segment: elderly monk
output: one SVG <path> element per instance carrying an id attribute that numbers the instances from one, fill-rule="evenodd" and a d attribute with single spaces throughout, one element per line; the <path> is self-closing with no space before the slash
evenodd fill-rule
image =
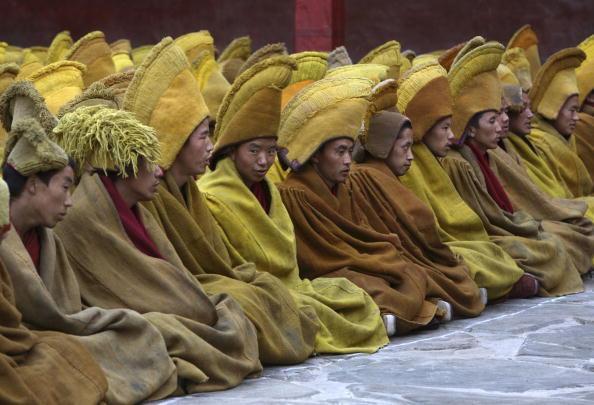
<path id="1" fill-rule="evenodd" d="M 188 271 L 154 218 L 138 203 L 154 198 L 163 171 L 156 165 L 160 157 L 159 144 L 153 129 L 137 121 L 131 113 L 97 105 L 79 108 L 63 116 L 53 132 L 57 140 L 81 167 L 93 169 L 84 173 L 73 195 L 73 205 L 68 216 L 55 230 L 63 241 L 70 261 L 79 280 L 83 300 L 89 304 L 106 308 L 129 308 L 144 314 L 161 332 L 177 370 L 178 382 L 176 394 L 225 389 L 237 385 L 245 378 L 260 372 L 261 365 L 258 359 L 257 337 L 255 329 L 236 302 L 224 293 L 208 297 L 199 283 Z"/>
<path id="2" fill-rule="evenodd" d="M 0 402 L 4 404 L 26 403 L 31 404 L 60 404 L 66 401 L 73 403 L 98 404 L 104 402 L 107 389 L 107 382 L 99 366 L 88 351 L 71 336 L 55 332 L 33 332 L 23 325 L 22 316 L 16 307 L 15 291 L 4 265 L 0 261 Z M 11 228 L 9 214 L 9 190 L 7 184 L 0 178 L 0 246 Z"/>
<path id="3" fill-rule="evenodd" d="M 463 257 L 476 284 L 487 289 L 489 300 L 501 299 L 507 296 L 518 296 L 518 288 L 512 291 L 512 288 L 524 274 L 514 259 L 490 239 L 479 217 L 462 199 L 441 165 L 441 160 L 448 152 L 454 137 L 451 130 L 452 100 L 445 69 L 436 62 L 430 62 L 413 66 L 399 81 L 397 108 L 410 118 L 413 126 L 413 153 L 415 160 L 406 174 L 400 177 L 400 181 L 431 208 L 437 222 L 440 237 L 453 252 Z"/>
<path id="4" fill-rule="evenodd" d="M 540 222 L 513 206 L 505 190 L 489 166 L 488 150 L 496 148 L 502 131 L 499 121 L 499 111 L 501 107 L 501 85 L 496 70 L 500 62 L 503 48 L 499 43 L 482 41 L 464 48 L 454 62 L 448 76 L 453 98 L 453 127 L 457 146 L 443 159 L 442 164 L 462 198 L 481 219 L 489 235 L 499 242 L 504 249 L 514 257 L 522 257 L 521 267 L 533 278 L 526 286 L 526 292 L 546 296 L 567 294 L 582 291 L 583 287 L 579 273 L 562 243 L 554 235 L 541 231 Z"/>
<path id="5" fill-rule="evenodd" d="M 368 292 L 379 306 L 386 324 L 400 334 L 428 324 L 436 317 L 437 301 L 427 298 L 427 274 L 418 266 L 409 262 L 396 235 L 379 233 L 367 225 L 365 217 L 349 198 L 350 191 L 343 185 L 349 174 L 353 141 L 360 131 L 369 107 L 373 82 L 365 78 L 339 78 L 329 77 L 312 84 L 298 93 L 282 112 L 279 133 L 279 143 L 286 151 L 283 158 L 291 167 L 291 172 L 285 181 L 279 185 L 279 190 L 294 225 L 297 242 L 297 253 L 301 275 L 311 279 L 322 277 L 345 277 Z M 450 306 L 444 302 L 438 318 L 448 318 Z"/>
<path id="6" fill-rule="evenodd" d="M 312 307 L 298 308 L 289 291 L 278 279 L 268 273 L 257 271 L 252 263 L 243 263 L 235 267 L 231 260 L 232 253 L 225 245 L 221 234 L 194 179 L 205 172 L 213 147 L 209 137 L 209 110 L 199 90 L 183 52 L 169 39 L 164 39 L 142 63 L 128 89 L 123 104 L 124 109 L 131 111 L 141 122 L 154 128 L 161 146 L 161 159 L 158 163 L 165 172 L 154 199 L 143 204 L 156 218 L 185 266 L 198 280 L 208 294 L 227 293 L 238 302 L 257 330 L 260 359 L 264 364 L 290 364 L 303 361 L 312 354 L 319 321 Z M 153 85 L 157 82 L 161 84 L 157 90 Z"/>
<path id="7" fill-rule="evenodd" d="M 81 301 L 79 286 L 61 240 L 51 229 L 64 218 L 71 205 L 70 188 L 74 180 L 73 164 L 63 150 L 47 137 L 56 123 L 55 119 L 49 112 L 36 90 L 28 82 L 17 82 L 0 98 L 0 110 L 3 123 L 11 135 L 6 149 L 7 157 L 3 166 L 3 175 L 10 188 L 10 215 L 13 226 L 0 250 L 0 258 L 11 277 L 16 290 L 16 304 L 25 322 L 35 329 L 57 331 L 71 335 L 89 349 L 104 371 L 109 384 L 107 398 L 110 403 L 125 403 L 166 397 L 175 390 L 177 377 L 173 363 L 169 357 L 162 337 L 155 327 L 135 311 L 120 309 L 107 310 L 95 307 L 87 308 Z M 147 363 L 153 364 L 151 368 L 146 367 Z"/>
<path id="8" fill-rule="evenodd" d="M 321 328 L 317 335 L 315 350 L 320 353 L 372 352 L 387 343 L 386 332 L 377 307 L 366 293 L 345 279 L 322 278 L 313 280 L 300 278 L 293 225 L 275 186 L 266 176 L 276 157 L 276 141 L 280 115 L 281 90 L 288 82 L 295 64 L 289 56 L 280 56 L 267 59 L 254 65 L 238 76 L 231 90 L 226 96 L 220 109 L 215 130 L 214 158 L 211 162 L 212 171 L 200 178 L 199 185 L 206 198 L 208 206 L 224 233 L 225 243 L 240 255 L 241 260 L 255 263 L 256 267 L 278 277 L 291 292 L 300 306 L 312 306 L 320 319 Z"/>

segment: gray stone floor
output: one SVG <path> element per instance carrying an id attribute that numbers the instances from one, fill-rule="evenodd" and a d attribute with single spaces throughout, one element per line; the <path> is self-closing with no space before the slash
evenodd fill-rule
<path id="1" fill-rule="evenodd" d="M 396 403 L 487 404 L 511 403 L 516 404 L 594 404 L 594 280 L 586 280 L 586 293 L 557 298 L 521 300 L 514 300 L 488 307 L 480 318 L 452 321 L 436 330 L 417 333 L 410 336 L 394 338 L 388 346 L 373 355 L 319 356 L 297 366 L 266 368 L 261 378 L 246 381 L 240 386 L 228 391 L 168 399 L 160 403 L 177 405 L 198 404 L 392 404 Z"/>

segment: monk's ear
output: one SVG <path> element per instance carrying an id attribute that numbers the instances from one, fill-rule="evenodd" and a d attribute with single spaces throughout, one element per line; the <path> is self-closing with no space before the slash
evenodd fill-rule
<path id="1" fill-rule="evenodd" d="M 36 175 L 31 175 L 33 176 L 28 177 L 25 184 L 24 189 L 25 190 L 31 195 L 33 195 L 37 192 L 40 180 L 39 179 Z"/>
<path id="2" fill-rule="evenodd" d="M 320 150 L 317 150 L 312 156 L 310 159 L 311 163 L 317 165 L 319 162 L 319 158 Z"/>

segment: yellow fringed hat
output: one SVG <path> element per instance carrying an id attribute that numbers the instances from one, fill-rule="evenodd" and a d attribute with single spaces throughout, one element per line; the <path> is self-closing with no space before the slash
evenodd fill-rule
<path id="1" fill-rule="evenodd" d="M 23 51 L 23 60 L 21 64 L 19 74 L 17 75 L 17 79 L 25 79 L 33 73 L 40 69 L 44 66 L 42 62 L 33 54 L 31 50 L 27 49 Z"/>
<path id="2" fill-rule="evenodd" d="M 196 128 L 209 114 L 208 108 L 201 94 L 197 83 L 184 52 L 175 44 L 171 37 L 166 37 L 154 47 L 137 69 L 133 78 L 126 91 L 123 105 L 123 109 L 132 112 L 140 122 L 155 129 L 161 145 L 161 159 L 158 164 L 167 170 L 175 160 L 179 152 L 188 138 Z"/>
<path id="3" fill-rule="evenodd" d="M 23 55 L 23 49 L 19 47 L 12 45 L 7 45 L 5 49 L 5 51 L 3 63 L 13 63 L 20 64 L 22 63 Z"/>
<path id="4" fill-rule="evenodd" d="M 513 85 L 520 86 L 520 83 L 518 79 L 511 69 L 504 64 L 500 63 L 497 68 L 497 73 L 500 80 L 502 84 Z"/>
<path id="5" fill-rule="evenodd" d="M 49 47 L 39 46 L 32 46 L 26 49 L 30 50 L 40 61 L 45 62 L 47 58 L 48 48 Z"/>
<path id="6" fill-rule="evenodd" d="M 586 57 L 585 53 L 580 48 L 568 48 L 557 52 L 550 57 L 540 69 L 534 79 L 533 85 L 529 93 L 533 111 L 537 112 L 545 118 L 554 121 L 563 105 L 570 96 L 579 94 L 576 75 L 576 68 L 579 67 Z"/>
<path id="7" fill-rule="evenodd" d="M 49 110 L 43 98 L 30 81 L 23 80 L 14 82 L 11 86 L 7 88 L 0 98 L 0 118 L 3 128 L 7 131 L 11 131 L 15 123 L 21 120 L 32 118 L 38 121 L 46 133 L 50 133 L 57 123 L 57 120 Z"/>
<path id="8" fill-rule="evenodd" d="M 57 115 L 58 119 L 66 114 L 82 107 L 97 105 L 101 105 L 108 108 L 117 109 L 121 109 L 121 100 L 117 99 L 113 91 L 105 85 L 101 80 L 90 85 L 83 93 L 77 96 L 61 107 Z"/>
<path id="9" fill-rule="evenodd" d="M 502 86 L 502 97 L 506 100 L 509 105 L 509 108 L 515 111 L 520 111 L 523 107 L 523 97 L 522 99 L 523 91 L 518 79 L 508 66 L 504 65 L 502 61 L 497 68 L 497 73 Z"/>
<path id="10" fill-rule="evenodd" d="M 438 57 L 432 54 L 422 54 L 417 56 L 412 60 L 411 67 L 417 66 L 418 65 L 422 65 L 428 63 L 437 63 L 438 61 Z"/>
<path id="11" fill-rule="evenodd" d="M 191 64 L 203 51 L 208 51 L 214 55 L 214 41 L 209 31 L 201 30 L 201 31 L 189 33 L 176 38 L 174 42 L 184 53 Z"/>
<path id="12" fill-rule="evenodd" d="M 371 80 L 362 77 L 352 78 L 325 78 L 311 84 L 296 95 L 288 104 L 282 112 L 280 121 L 278 145 L 287 149 L 285 159 L 293 170 L 297 170 L 306 163 L 320 146 L 329 140 L 345 137 L 355 141 L 365 126 L 365 119 L 368 113 L 372 88 L 374 84 Z"/>
<path id="13" fill-rule="evenodd" d="M 402 63 L 400 49 L 400 45 L 396 40 L 391 40 L 377 47 L 364 56 L 358 63 L 361 64 L 381 64 L 389 67 L 389 77 L 396 79 L 398 78 L 400 71 L 400 67 Z"/>
<path id="14" fill-rule="evenodd" d="M 536 34 L 530 25 L 527 24 L 518 29 L 512 36 L 507 45 L 507 50 L 516 47 L 522 48 L 525 52 L 526 57 L 530 64 L 531 76 L 534 78 L 541 66 L 541 61 L 538 48 L 538 39 Z"/>
<path id="15" fill-rule="evenodd" d="M 14 82 L 20 71 L 19 66 L 13 63 L 7 64 L 0 64 L 0 95 Z"/>
<path id="16" fill-rule="evenodd" d="M 7 184 L 4 180 L 0 178 L 0 236 L 8 230 L 10 226 L 10 196 L 9 189 Z"/>
<path id="17" fill-rule="evenodd" d="M 73 45 L 73 41 L 69 31 L 63 31 L 56 34 L 47 50 L 45 61 L 45 65 L 60 61 L 65 59 L 65 56 Z"/>
<path id="18" fill-rule="evenodd" d="M 592 35 L 577 46 L 586 54 L 586 59 L 576 70 L 577 83 L 579 91 L 579 101 L 581 106 L 588 94 L 594 90 L 594 35 Z"/>
<path id="19" fill-rule="evenodd" d="M 213 156 L 223 152 L 227 147 L 261 137 L 277 137 L 280 113 L 282 89 L 288 85 L 293 71 L 297 67 L 294 59 L 288 56 L 278 56 L 265 59 L 239 75 L 226 95 L 219 110 L 214 133 L 215 144 Z"/>
<path id="20" fill-rule="evenodd" d="M 85 35 L 81 38 L 73 45 L 65 56 L 65 59 L 82 63 L 86 66 L 86 70 L 83 76 L 83 81 L 86 88 L 94 82 L 116 72 L 115 66 L 111 54 L 111 49 L 105 39 L 105 35 L 100 31 L 95 31 Z"/>
<path id="21" fill-rule="evenodd" d="M 200 90 L 208 108 L 212 122 L 216 117 L 220 106 L 225 95 L 231 86 L 227 80 L 223 75 L 218 64 L 214 59 L 214 55 L 211 51 L 203 50 L 192 63 L 192 69 Z"/>
<path id="22" fill-rule="evenodd" d="M 132 49 L 130 41 L 127 39 L 119 39 L 109 44 L 110 48 L 113 52 L 117 52 L 124 51 L 130 53 Z"/>
<path id="23" fill-rule="evenodd" d="M 441 64 L 434 60 L 434 61 L 414 66 L 398 81 L 398 94 L 397 109 L 411 120 L 413 128 L 413 142 L 421 142 L 426 133 L 441 119 L 452 115 L 452 107 L 453 103 L 446 70 Z"/>
<path id="24" fill-rule="evenodd" d="M 530 63 L 527 58 L 524 49 L 517 47 L 506 49 L 502 57 L 502 64 L 508 67 L 514 74 L 517 78 L 524 91 L 529 91 L 532 86 L 532 79 Z"/>
<path id="25" fill-rule="evenodd" d="M 453 99 L 452 131 L 457 140 L 460 140 L 469 121 L 477 113 L 489 110 L 500 110 L 502 91 L 500 82 L 496 70 L 500 63 L 504 48 L 500 43 L 492 41 L 481 44 L 477 40 L 473 49 L 466 47 L 464 53 L 459 53 L 448 74 L 448 78 Z"/>
<path id="26" fill-rule="evenodd" d="M 226 61 L 233 59 L 239 59 L 243 61 L 247 60 L 252 52 L 251 45 L 251 40 L 249 36 L 244 36 L 242 37 L 236 38 L 230 42 L 227 46 L 221 53 L 217 60 L 218 63 L 221 64 Z"/>
<path id="27" fill-rule="evenodd" d="M 393 78 L 390 75 L 390 69 L 388 66 L 380 64 L 356 64 L 335 68 L 327 71 L 325 78 L 336 78 L 334 79 L 343 78 L 364 77 L 372 80 L 376 84 L 389 78 Z"/>
<path id="28" fill-rule="evenodd" d="M 83 74 L 86 68 L 83 64 L 72 61 L 60 61 L 48 65 L 30 75 L 27 79 L 31 81 L 39 92 L 44 98 L 48 108 L 52 114 L 57 114 L 61 107 L 76 96 L 82 93 L 84 87 Z"/>
<path id="29" fill-rule="evenodd" d="M 339 46 L 332 51 L 328 54 L 327 59 L 328 69 L 331 69 L 343 66 L 352 65 L 353 63 L 348 53 L 347 49 L 343 46 Z"/>
<path id="30" fill-rule="evenodd" d="M 452 66 L 454 60 L 463 47 L 466 45 L 466 41 L 453 46 L 445 51 L 435 59 L 442 65 L 447 72 Z"/>
<path id="31" fill-rule="evenodd" d="M 116 72 L 121 72 L 130 70 L 134 68 L 134 63 L 131 57 L 131 50 L 132 50 L 130 41 L 127 39 L 120 39 L 113 42 L 109 45 L 112 53 L 112 60 L 113 60 Z"/>
<path id="32" fill-rule="evenodd" d="M 284 43 L 271 43 L 273 44 L 268 44 L 260 48 L 253 52 L 243 64 L 239 70 L 237 75 L 240 75 L 251 67 L 260 62 L 268 58 L 276 56 L 288 55 L 287 49 Z"/>
<path id="33" fill-rule="evenodd" d="M 87 164 L 96 169 L 107 171 L 117 171 L 118 175 L 125 178 L 129 175 L 136 176 L 139 168 L 139 161 L 142 157 L 145 163 L 151 166 L 157 164 L 160 158 L 159 142 L 154 129 L 138 121 L 133 114 L 127 111 L 111 109 L 100 105 L 79 108 L 64 115 L 54 129 L 53 134 L 58 143 L 77 163 L 78 167 L 85 167 Z"/>
<path id="34" fill-rule="evenodd" d="M 297 70 L 293 71 L 293 73 L 289 85 L 283 90 L 282 95 L 281 108 L 282 110 L 285 106 L 294 95 L 304 87 L 324 77 L 326 73 L 328 65 L 327 60 L 328 57 L 326 53 L 310 51 L 293 54 L 290 56 L 297 62 Z"/>
<path id="35" fill-rule="evenodd" d="M 150 51 L 154 45 L 142 45 L 131 50 L 131 57 L 135 66 L 139 66 Z"/>

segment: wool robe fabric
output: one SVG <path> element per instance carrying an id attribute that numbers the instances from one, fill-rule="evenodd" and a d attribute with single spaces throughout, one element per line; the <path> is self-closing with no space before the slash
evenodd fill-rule
<path id="1" fill-rule="evenodd" d="M 216 170 L 205 175 L 199 180 L 199 185 L 206 198 L 207 203 L 215 219 L 224 232 L 225 242 L 238 252 L 244 261 L 253 262 L 258 269 L 264 270 L 279 278 L 292 293 L 299 306 L 310 306 L 314 308 L 319 318 L 321 327 L 316 339 L 315 351 L 319 353 L 333 353 L 374 352 L 389 341 L 378 309 L 371 298 L 362 290 L 343 278 L 320 278 L 312 280 L 300 278 L 297 257 L 295 234 L 292 223 L 278 191 L 271 181 L 266 179 L 271 199 L 271 206 L 269 216 L 265 213 L 257 199 L 243 182 L 232 160 L 228 157 L 218 162 Z"/>
<path id="2" fill-rule="evenodd" d="M 496 203 L 488 193 L 483 175 L 473 153 L 467 145 L 462 145 L 459 150 L 453 150 L 441 161 L 444 169 L 451 179 L 461 197 L 479 217 L 491 238 L 516 260 L 521 268 L 526 272 L 536 277 L 540 283 L 539 294 L 543 296 L 555 296 L 584 291 L 580 276 L 567 251 L 559 240 L 552 235 L 540 230 L 540 223 L 524 212 L 518 211 L 511 213 L 503 211 Z"/>
<path id="3" fill-rule="evenodd" d="M 107 386 L 107 382 L 99 366 L 88 351 L 78 342 L 70 336 L 55 332 L 34 332 L 26 328 L 22 322 L 22 317 L 15 304 L 15 293 L 9 275 L 0 261 L 0 404 L 63 404 L 66 399 L 71 403 L 84 404 L 95 404 L 104 403 Z"/>
<path id="4" fill-rule="evenodd" d="M 175 394 L 220 390 L 235 386 L 248 376 L 261 372 L 261 365 L 258 359 L 257 337 L 255 329 L 236 302 L 224 293 L 208 297 L 198 282 L 184 267 L 178 255 L 150 213 L 139 205 L 139 213 L 143 224 L 165 260 L 150 257 L 139 251 L 132 243 L 125 232 L 115 207 L 98 175 L 84 174 L 72 197 L 73 206 L 65 220 L 56 227 L 56 232 L 64 242 L 69 260 L 78 279 L 83 300 L 86 304 L 107 308 L 129 308 L 144 314 L 163 335 L 169 354 L 177 368 L 178 386 Z"/>
<path id="5" fill-rule="evenodd" d="M 77 340 L 90 351 L 104 372 L 108 383 L 107 402 L 115 404 L 124 404 L 165 397 L 175 391 L 177 378 L 174 365 L 168 356 L 166 346 L 158 330 L 138 313 L 124 309 L 107 310 L 95 307 L 84 307 L 81 301 L 79 287 L 60 240 L 49 228 L 39 228 L 41 258 L 39 270 L 36 269 L 20 237 L 14 229 L 9 232 L 5 241 L 0 246 L 0 260 L 4 263 L 17 291 L 16 304 L 25 321 L 32 329 L 62 332 Z"/>
<path id="6" fill-rule="evenodd" d="M 590 177 L 594 177 L 594 116 L 584 112 L 579 113 L 580 120 L 577 122 L 576 127 L 572 135 L 575 139 L 577 153 L 587 170 Z"/>
<path id="7" fill-rule="evenodd" d="M 276 277 L 258 270 L 252 263 L 242 263 L 234 267 L 231 256 L 238 256 L 224 244 L 223 236 L 207 206 L 203 196 L 194 180 L 179 188 L 170 172 L 166 172 L 155 198 L 151 201 L 143 204 L 158 221 L 185 266 L 197 278 L 207 294 L 227 293 L 237 301 L 256 328 L 261 361 L 266 364 L 290 364 L 302 362 L 313 353 L 315 338 L 318 328 L 318 319 L 313 308 L 306 307 L 298 308 L 289 291 Z"/>
<path id="8" fill-rule="evenodd" d="M 478 316 L 484 307 L 480 299 L 478 287 L 471 277 L 470 272 L 460 256 L 456 256 L 440 239 L 435 218 L 430 208 L 401 183 L 384 161 L 373 158 L 367 158 L 364 163 L 356 164 L 352 170 L 349 179 L 352 203 L 359 205 L 359 210 L 365 214 L 369 225 L 379 232 L 396 234 L 400 240 L 401 246 L 408 254 L 410 260 L 427 272 L 429 281 L 428 296 L 440 298 L 451 304 L 455 314 L 462 316 Z M 361 201 L 362 196 L 366 201 Z"/>

